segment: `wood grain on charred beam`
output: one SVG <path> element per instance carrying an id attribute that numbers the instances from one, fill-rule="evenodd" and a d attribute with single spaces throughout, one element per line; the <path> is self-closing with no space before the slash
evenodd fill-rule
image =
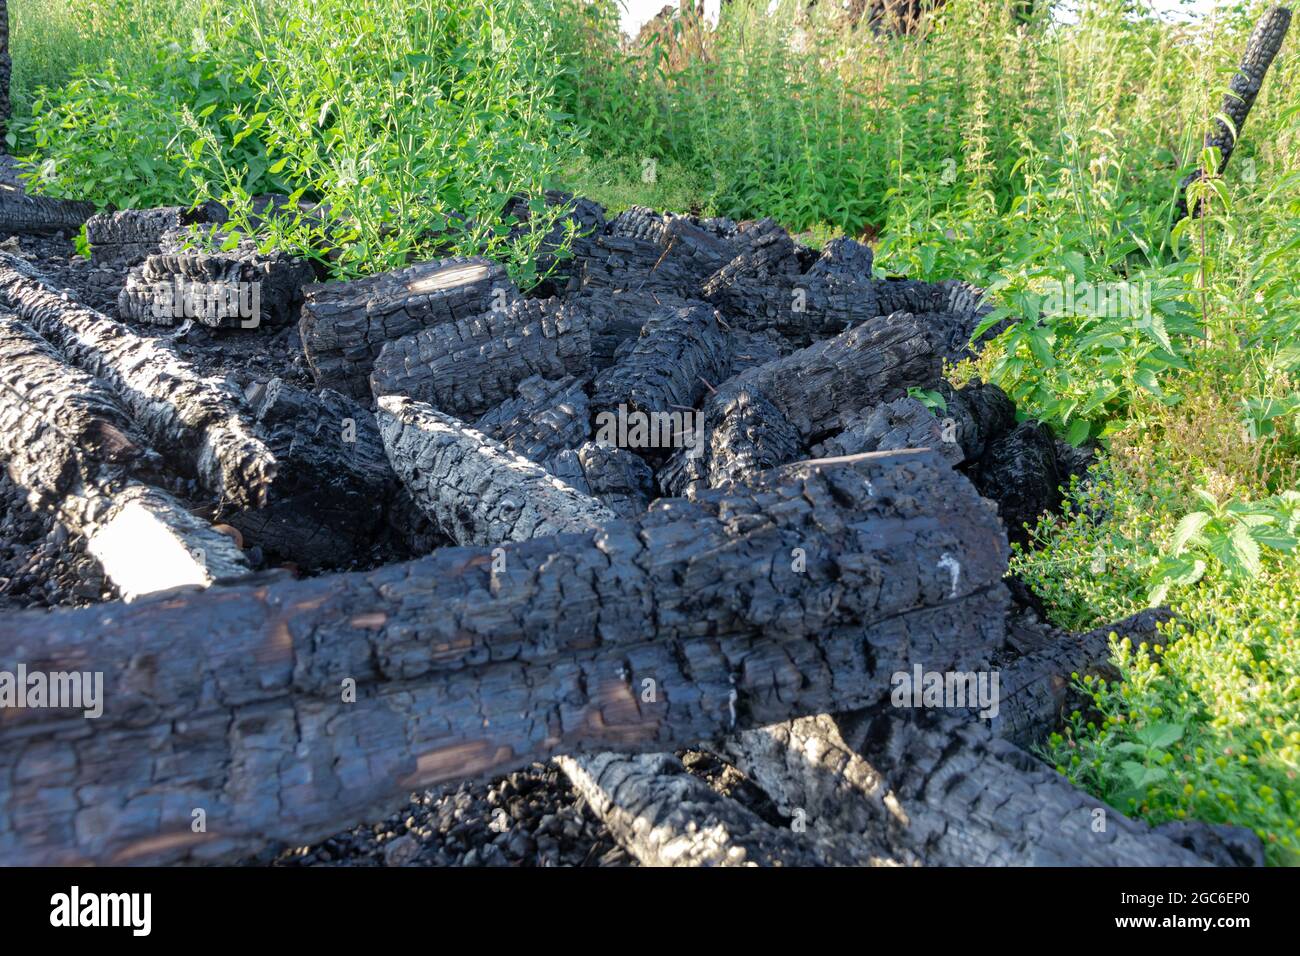
<path id="1" fill-rule="evenodd" d="M 106 575 L 126 599 L 182 585 L 202 585 L 248 573 L 248 564 L 231 539 L 190 515 L 180 502 L 163 490 L 146 486 L 136 476 L 156 470 L 159 457 L 135 431 L 127 411 L 103 383 L 67 364 L 47 342 L 10 314 L 0 314 L 0 455 L 13 482 L 25 490 L 32 510 L 49 512 L 73 534 L 85 537 L 87 550 L 98 559 Z"/>
<path id="2" fill-rule="evenodd" d="M 483 415 L 474 425 L 475 429 L 500 442 L 510 451 L 541 464 L 560 452 L 581 445 L 591 434 L 591 421 L 588 399 L 580 379 L 570 376 L 553 381 L 536 376 L 525 380 L 518 385 L 515 396 L 506 400 Z"/>
<path id="3" fill-rule="evenodd" d="M 865 866 L 894 864 L 883 848 L 864 836 L 800 832 L 771 825 L 738 802 L 714 791 L 706 782 L 690 774 L 672 754 L 623 755 L 609 752 L 582 758 L 561 757 L 557 760 L 576 790 L 624 848 L 645 866 Z"/>
<path id="4" fill-rule="evenodd" d="M 591 403 L 597 412 L 615 410 L 620 406 L 641 413 L 668 413 L 693 408 L 707 392 L 730 374 L 730 343 L 712 308 L 698 307 L 659 310 L 648 320 L 629 352 L 614 365 L 597 376 Z"/>
<path id="5" fill-rule="evenodd" d="M 60 199 L 44 196 L 31 196 L 13 189 L 0 188 L 0 234 L 46 234 L 60 232 L 75 233 L 95 211 L 93 203 Z"/>
<path id="6" fill-rule="evenodd" d="M 831 338 L 732 377 L 727 388 L 752 390 L 772 402 L 807 441 L 841 428 L 856 409 L 903 395 L 908 387 L 923 387 L 941 378 L 942 361 L 924 327 L 911 315 L 899 314 L 873 319 Z"/>
<path id="7" fill-rule="evenodd" d="M 303 347 L 317 384 L 358 399 L 370 396 L 369 377 L 375 360 L 386 343 L 424 328 L 476 316 L 517 298 L 518 292 L 502 266 L 486 259 L 444 259 L 356 280 L 328 282 L 305 287 L 299 326 Z"/>

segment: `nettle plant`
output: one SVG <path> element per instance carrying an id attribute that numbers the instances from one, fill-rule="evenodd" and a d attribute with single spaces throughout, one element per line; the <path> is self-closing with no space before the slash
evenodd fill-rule
<path id="1" fill-rule="evenodd" d="M 1091 267 L 1080 253 L 1065 253 L 1058 268 L 1037 268 L 995 278 L 988 292 L 1002 301 L 976 329 L 976 338 L 1007 317 L 1018 319 L 998 340 L 1000 352 L 989 373 L 1022 409 L 1027 407 L 1073 445 L 1108 434 L 1108 423 L 1121 420 L 1135 396 L 1143 391 L 1170 405 L 1180 399 L 1161 382 L 1164 372 L 1187 368 L 1186 352 L 1201 329 L 1186 303 L 1189 291 L 1176 268 L 1152 269 L 1129 278 Z"/>
<path id="2" fill-rule="evenodd" d="M 1167 553 L 1158 563 L 1153 572 L 1149 600 L 1152 605 L 1163 603 L 1171 589 L 1195 585 L 1213 568 L 1234 577 L 1259 575 L 1262 567 L 1262 556 L 1265 551 L 1290 552 L 1296 547 L 1300 523 L 1300 491 L 1290 490 L 1252 502 L 1237 500 L 1222 502 L 1208 490 L 1199 487 L 1194 493 L 1206 505 L 1203 509 L 1185 515 L 1177 524 Z"/>

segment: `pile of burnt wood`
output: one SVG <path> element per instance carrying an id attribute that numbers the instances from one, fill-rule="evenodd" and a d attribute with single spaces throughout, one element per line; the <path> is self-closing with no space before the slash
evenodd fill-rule
<path id="1" fill-rule="evenodd" d="M 642 862 L 700 864 L 1236 864 L 1262 858 L 1253 835 L 1199 824 L 1149 828 L 1083 794 L 1023 750 L 1052 729 L 1069 700 L 1068 674 L 1105 668 L 1107 631 L 1065 635 L 1009 616 L 1007 535 L 1059 501 L 1059 484 L 1084 464 L 989 385 L 947 386 L 942 366 L 965 356 L 987 311 L 970 285 L 874 278 L 870 249 L 845 238 L 811 251 L 770 220 L 744 223 L 630 210 L 608 222 L 598 205 L 557 195 L 584 234 L 568 258 L 548 243 L 549 280 L 526 296 L 490 260 L 442 260 L 349 282 L 318 282 L 308 264 L 223 241 L 219 210 L 146 210 L 95 216 L 86 228 L 96 261 L 124 271 L 115 318 L 87 306 L 21 255 L 0 254 L 0 447 L 11 479 L 98 559 L 123 601 L 0 620 L 0 672 L 103 681 L 95 719 L 67 700 L 7 710 L 0 721 L 0 860 L 11 864 L 238 860 L 271 842 L 302 844 L 388 812 L 414 791 L 554 757 L 616 837 Z M 157 329 L 187 321 L 228 329 L 227 336 L 269 336 L 293 324 L 316 387 L 271 378 L 248 390 L 197 369 Z M 746 775 L 793 825 L 778 827 L 684 768 L 673 752 L 703 742 Z M 85 206 L 13 195 L 0 201 L 0 231 L 68 228 L 90 216 Z M 899 695 L 899 674 L 954 686 L 996 676 L 993 700 Z M 415 557 L 359 570 L 385 535 Z M 1152 633 L 1159 613 L 1116 624 L 1122 634 Z"/>

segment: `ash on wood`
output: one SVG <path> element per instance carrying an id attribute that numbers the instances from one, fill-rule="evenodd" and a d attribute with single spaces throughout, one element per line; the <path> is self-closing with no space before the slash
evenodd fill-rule
<path id="1" fill-rule="evenodd" d="M 403 269 L 352 281 L 326 283 L 305 287 L 299 326 L 303 347 L 317 384 L 356 398 L 369 397 L 369 372 L 386 343 L 424 328 L 468 318 L 505 306 L 519 295 L 502 266 L 485 259 L 451 259 L 415 265 Z"/>
<path id="2" fill-rule="evenodd" d="M 0 447 L 10 479 L 25 491 L 31 508 L 52 513 L 69 531 L 84 537 L 87 551 L 98 560 L 106 576 L 127 600 L 152 592 L 187 585 L 205 586 L 217 580 L 241 576 L 250 569 L 232 540 L 189 514 L 180 502 L 160 488 L 149 487 L 139 479 L 158 470 L 159 456 L 135 433 L 129 415 L 103 383 L 69 365 L 36 333 L 12 316 L 0 313 Z"/>
<path id="3" fill-rule="evenodd" d="M 10 308 L 79 367 L 104 382 L 124 402 L 138 428 L 161 454 L 200 480 L 204 487 L 225 501 L 254 508 L 264 503 L 276 469 L 275 457 L 253 431 L 239 396 L 228 384 L 200 375 L 165 343 L 135 335 L 128 327 L 77 303 L 16 256 L 0 253 L 0 291 Z"/>
<path id="4" fill-rule="evenodd" d="M 278 327 L 295 319 L 304 286 L 314 281 L 315 273 L 310 263 L 281 252 L 260 253 L 252 240 L 244 239 L 233 249 L 217 251 L 219 237 L 208 237 L 200 230 L 167 232 L 161 239 L 160 252 L 148 255 L 140 265 L 131 268 L 118 298 L 118 311 L 121 318 L 162 325 L 171 325 L 190 320 L 215 328 L 241 328 Z"/>

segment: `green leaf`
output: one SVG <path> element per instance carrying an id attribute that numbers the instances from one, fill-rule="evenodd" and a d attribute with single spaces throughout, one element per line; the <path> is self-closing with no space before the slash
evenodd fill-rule
<path id="1" fill-rule="evenodd" d="M 1182 738 L 1185 729 L 1182 725 L 1170 723 L 1153 723 L 1139 730 L 1136 735 L 1148 748 L 1163 750 Z"/>
<path id="2" fill-rule="evenodd" d="M 1259 545 L 1251 534 L 1249 527 L 1243 524 L 1238 524 L 1231 533 L 1232 550 L 1238 563 L 1248 572 L 1252 575 L 1257 575 L 1262 566 L 1261 562 Z"/>
<path id="3" fill-rule="evenodd" d="M 1178 523 L 1171 543 L 1171 547 L 1174 555 L 1181 555 L 1191 543 L 1204 543 L 1200 533 L 1212 518 L 1208 513 L 1198 511 L 1184 516 Z"/>
<path id="4" fill-rule="evenodd" d="M 1065 439 L 1068 443 L 1076 447 L 1080 446 L 1084 442 L 1088 439 L 1091 429 L 1091 424 L 1087 419 L 1078 418 L 1072 422 L 1066 434 Z"/>

